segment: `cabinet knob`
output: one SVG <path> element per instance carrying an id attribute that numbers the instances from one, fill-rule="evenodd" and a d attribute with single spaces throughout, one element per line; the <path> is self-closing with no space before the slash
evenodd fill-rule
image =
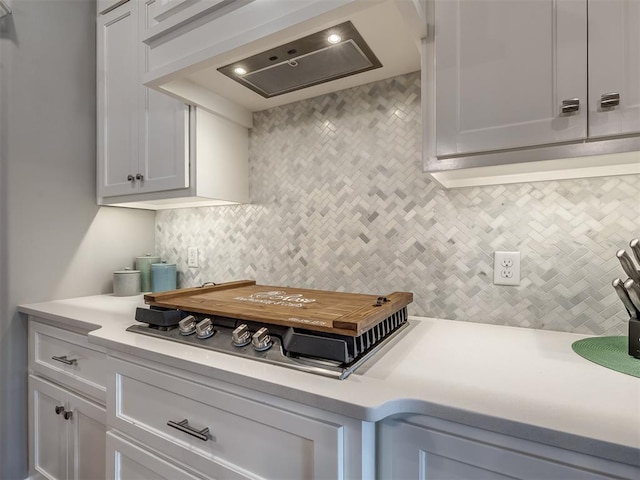
<path id="1" fill-rule="evenodd" d="M 130 173 L 127 177 L 127 181 L 132 182 L 136 181 L 135 180 L 135 177 L 131 174 Z"/>
<path id="2" fill-rule="evenodd" d="M 144 182 L 144 175 L 139 173 L 137 175 L 136 173 L 135 179 L 142 182 L 143 180 Z"/>
<path id="3" fill-rule="evenodd" d="M 72 418 L 73 412 L 71 411 L 64 411 L 63 416 L 65 420 L 68 420 Z"/>
<path id="4" fill-rule="evenodd" d="M 561 112 L 562 114 L 566 114 L 575 112 L 579 111 L 580 103 L 579 99 L 577 98 L 573 98 L 573 99 L 562 100 Z"/>
<path id="5" fill-rule="evenodd" d="M 606 93 L 601 95 L 600 102 L 600 107 L 604 109 L 605 108 L 610 108 L 614 107 L 619 106 L 620 102 L 620 94 L 615 92 Z"/>
<path id="6" fill-rule="evenodd" d="M 62 406 L 56 406 L 55 409 L 55 413 L 58 415 L 64 412 L 64 407 Z"/>

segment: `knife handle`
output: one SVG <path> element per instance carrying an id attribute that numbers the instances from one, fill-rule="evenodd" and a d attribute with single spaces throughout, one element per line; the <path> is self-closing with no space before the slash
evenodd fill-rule
<path id="1" fill-rule="evenodd" d="M 633 253 L 635 258 L 639 265 L 640 265 L 640 239 L 636 238 L 631 240 L 629 245 Z"/>
<path id="2" fill-rule="evenodd" d="M 624 249 L 617 250 L 616 256 L 619 260 L 622 267 L 624 271 L 630 279 L 634 280 L 636 283 L 640 283 L 640 275 L 637 270 L 632 260 Z"/>
<path id="3" fill-rule="evenodd" d="M 624 286 L 622 281 L 619 277 L 613 280 L 612 284 L 617 294 L 627 310 L 631 317 L 636 319 L 639 317 L 640 313 L 639 309 L 637 308 L 631 300 L 627 291 Z"/>
<path id="4" fill-rule="evenodd" d="M 627 279 L 624 283 L 624 287 L 628 294 L 631 301 L 635 307 L 636 311 L 640 312 L 640 286 L 635 282 L 631 279 Z"/>

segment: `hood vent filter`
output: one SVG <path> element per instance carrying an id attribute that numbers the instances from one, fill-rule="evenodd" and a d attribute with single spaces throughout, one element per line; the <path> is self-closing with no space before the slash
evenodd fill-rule
<path id="1" fill-rule="evenodd" d="M 218 69 L 222 73 L 264 97 L 268 98 L 380 67 L 382 65 L 357 31 L 350 21 L 253 56 Z"/>

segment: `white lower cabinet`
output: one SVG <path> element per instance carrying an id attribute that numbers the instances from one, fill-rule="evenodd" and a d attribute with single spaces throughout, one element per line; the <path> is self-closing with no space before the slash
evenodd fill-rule
<path id="1" fill-rule="evenodd" d="M 85 330 L 71 331 L 30 316 L 29 321 L 29 465 L 31 478 L 86 480 L 103 479 L 105 475 L 105 454 L 106 410 L 104 406 L 106 373 L 105 365 L 106 351 L 88 343 Z"/>
<path id="2" fill-rule="evenodd" d="M 142 365 L 109 356 L 110 380 L 107 390 L 108 423 L 111 431 L 126 435 L 138 443 L 210 477 L 217 478 L 298 480 L 313 479 L 372 478 L 374 466 L 373 447 L 363 455 L 363 446 L 368 440 L 366 433 L 374 431 L 370 424 L 331 414 L 239 387 L 158 365 Z M 121 478 L 117 474 L 108 478 Z"/>
<path id="3" fill-rule="evenodd" d="M 640 468 L 513 437 L 426 416 L 413 416 L 404 418 L 384 420 L 377 425 L 377 457 L 378 477 L 382 479 L 405 480 L 411 479 L 448 480 L 552 479 L 557 480 L 579 479 L 586 480 L 621 479 L 635 480 L 640 478 Z"/>
<path id="4" fill-rule="evenodd" d="M 105 449 L 106 417 L 105 408 L 39 377 L 30 374 L 29 379 L 30 423 L 30 472 L 32 476 L 51 479 L 67 479 L 82 480 L 103 479 L 105 474 Z"/>
<path id="5" fill-rule="evenodd" d="M 573 451 L 552 437 L 544 444 L 424 415 L 390 417 L 376 424 L 339 415 L 171 366 L 123 353 L 109 352 L 87 342 L 86 332 L 72 332 L 33 317 L 29 319 L 30 342 L 29 353 L 29 448 L 30 478 L 86 480 L 210 479 L 335 480 L 341 479 L 418 480 L 548 479 L 565 480 L 640 479 L 640 468 Z M 101 405 L 106 392 L 106 408 Z"/>

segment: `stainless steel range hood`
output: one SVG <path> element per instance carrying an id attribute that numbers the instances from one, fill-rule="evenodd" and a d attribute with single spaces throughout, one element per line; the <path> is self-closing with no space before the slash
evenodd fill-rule
<path id="1" fill-rule="evenodd" d="M 269 98 L 381 67 L 383 66 L 365 41 L 350 21 L 348 21 L 252 56 L 232 63 L 218 69 L 223 74 L 252 90 L 265 98 Z"/>
<path id="2" fill-rule="evenodd" d="M 265 35 L 259 34 L 266 29 L 252 24 L 248 31 L 256 40 L 241 43 L 235 39 L 246 35 L 237 30 L 225 42 L 224 50 L 215 44 L 184 56 L 184 47 L 177 40 L 173 47 L 171 38 L 165 44 L 151 36 L 147 40 L 151 53 L 149 71 L 143 80 L 146 85 L 165 92 L 190 104 L 199 106 L 250 128 L 253 112 L 262 110 L 420 70 L 420 39 L 425 36 L 427 24 L 421 8 L 425 0 L 333 0 L 329 2 L 290 2 L 293 8 L 304 9 L 303 5 L 323 5 L 331 3 L 344 3 L 343 7 L 330 9 L 324 13 Z M 334 46 L 326 44 L 326 34 L 344 28 L 345 38 Z M 155 67 L 153 60 L 156 50 L 163 61 Z M 234 74 L 233 69 L 241 66 L 247 71 L 242 75 Z M 167 62 L 164 58 L 165 52 L 177 60 Z M 262 0 L 247 2 L 247 9 Z M 351 36 L 348 32 L 350 27 L 356 32 Z M 246 24 L 238 24 L 237 28 L 246 28 Z"/>

